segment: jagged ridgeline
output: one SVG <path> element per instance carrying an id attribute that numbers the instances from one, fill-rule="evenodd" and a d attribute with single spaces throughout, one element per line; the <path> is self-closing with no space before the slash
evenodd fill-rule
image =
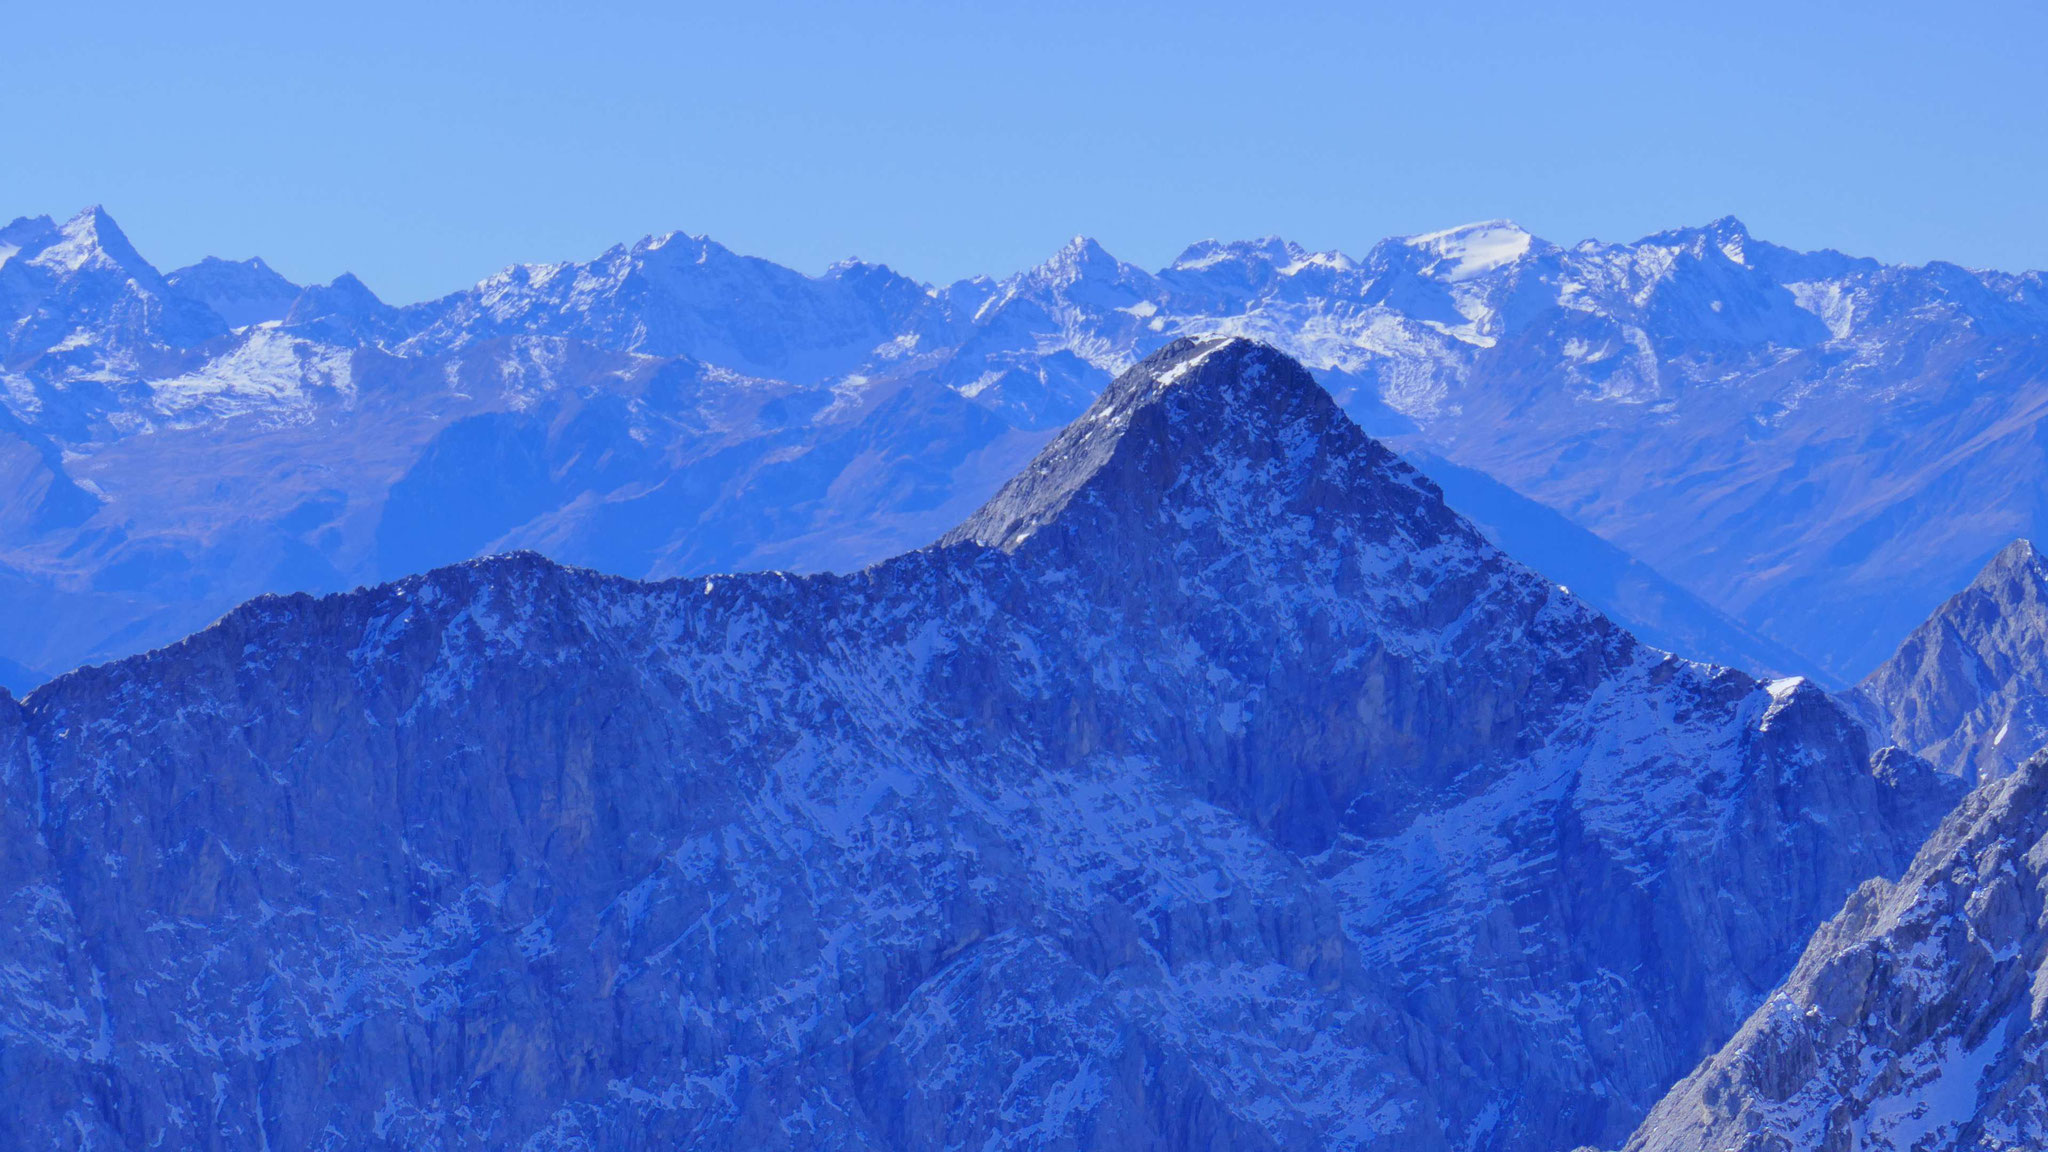
<path id="1" fill-rule="evenodd" d="M 60 222 L 36 216 L 0 226 L 0 596 L 0 681 L 21 693 L 61 672 L 163 646 L 260 593 L 337 591 L 527 547 L 572 564 L 648 579 L 737 570 L 850 571 L 930 542 L 972 513 L 1124 370 L 1179 337 L 1252 334 L 1308 365 L 1350 414 L 1446 487 L 1450 503 L 1501 545 L 1657 647 L 1749 670 L 1857 682 L 2000 547 L 2048 531 L 2048 278 L 1934 264 L 1912 267 L 1770 245 L 1730 218 L 1617 243 L 1552 244 L 1502 220 L 1379 242 L 1357 258 L 1274 240 L 1195 244 L 1162 269 L 1141 269 L 1080 238 L 1030 269 L 933 286 L 854 260 L 808 275 L 681 233 L 647 237 L 581 261 L 514 266 L 437 300 L 388 304 L 352 275 L 301 288 L 258 260 L 210 260 L 160 274 L 103 210 Z"/>
<path id="2" fill-rule="evenodd" d="M 1656 652 L 1484 540 L 1422 476 L 1356 426 L 1295 361 L 1245 339 L 1174 342 L 1121 376 L 981 511 L 938 544 L 844 576 L 739 575 L 644 584 L 509 554 L 339 596 L 261 598 L 174 647 L 63 677 L 0 713 L 5 979 L 0 981 L 0 1145 L 73 1147 L 906 1149 L 981 1148 L 1553 1149 L 1623 1140 L 1660 1095 L 1726 1040 L 1792 966 L 1810 933 L 1868 876 L 1896 875 L 1954 799 L 1954 780 L 1870 739 L 1840 704 L 1802 681 L 1767 682 Z"/>

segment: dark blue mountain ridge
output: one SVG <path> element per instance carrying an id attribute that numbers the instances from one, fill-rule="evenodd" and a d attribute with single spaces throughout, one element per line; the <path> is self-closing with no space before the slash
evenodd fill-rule
<path id="1" fill-rule="evenodd" d="M 1807 681 L 1763 681 L 1656 652 L 1487 542 L 1424 477 L 1352 423 L 1299 364 L 1253 341 L 1177 340 L 1129 370 L 945 542 L 842 575 L 751 574 L 643 583 L 511 553 L 334 596 L 264 596 L 177 645 L 63 676 L 0 711 L 0 932 L 12 967 L 0 990 L 1 1143 L 58 1147 L 559 1148 L 1133 1147 L 1543 1149 L 1619 1139 L 1787 973 L 1808 933 L 1866 876 L 1896 873 L 1955 796 L 1953 780 L 1890 748 Z"/>

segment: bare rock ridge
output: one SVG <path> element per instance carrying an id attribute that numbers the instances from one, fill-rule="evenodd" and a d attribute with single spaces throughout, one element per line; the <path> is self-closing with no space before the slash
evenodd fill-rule
<path id="1" fill-rule="evenodd" d="M 1286 357 L 1255 353 L 1253 342 L 1223 336 L 1182 342 L 1164 351 L 1158 370 L 1125 373 L 973 516 L 940 540 L 941 546 L 968 541 L 1009 551 L 1060 517 L 1075 499 L 1105 498 L 1103 473 L 1122 451 L 1119 467 L 1126 499 L 1158 501 L 1205 458 L 1219 468 L 1260 469 L 1287 451 L 1366 457 L 1409 485 L 1436 490 L 1409 467 L 1392 465 L 1392 454 L 1358 430 L 1303 367 Z"/>
<path id="2" fill-rule="evenodd" d="M 1362 432 L 1297 363 L 1253 341 L 1173 341 L 1119 378 L 1092 410 L 946 542 L 845 575 L 757 574 L 639 583 L 511 553 L 341 595 L 261 597 L 172 647 L 60 677 L 18 703 L 0 696 L 0 1078 L 0 1146 L 469 1149 L 1221 1148 L 1545 1151 L 1624 1139 L 1668 1087 L 1728 1039 L 1860 881 L 1898 872 L 1955 798 L 1954 780 L 1890 748 L 1819 688 L 1690 663 L 1650 648 L 1485 541 L 1418 472 Z"/>
<path id="3" fill-rule="evenodd" d="M 2042 989 L 2048 986 L 2048 756 L 2036 756 L 2012 773 L 1989 779 L 1944 821 L 1897 883 L 1874 880 L 1858 890 L 1842 911 L 1817 932 L 1794 972 L 1732 1039 L 1661 1102 L 1626 1146 L 1630 1152 L 1789 1152 L 1806 1149 L 1912 1152 L 2033 1149 L 2048 1146 L 2048 1023 L 2042 1009 Z"/>
<path id="4" fill-rule="evenodd" d="M 259 258 L 233 262 L 209 256 L 196 264 L 165 274 L 166 283 L 179 294 L 211 310 L 233 329 L 266 322 L 285 321 L 303 289 L 280 275 Z"/>
<path id="5" fill-rule="evenodd" d="M 1969 586 L 1945 603 L 1904 641 L 1897 653 L 1859 686 L 1858 694 L 1895 741 L 1943 768 L 1974 782 L 2006 775 L 2048 744 L 2048 566 L 2029 541 L 2019 539 L 1992 558 Z"/>

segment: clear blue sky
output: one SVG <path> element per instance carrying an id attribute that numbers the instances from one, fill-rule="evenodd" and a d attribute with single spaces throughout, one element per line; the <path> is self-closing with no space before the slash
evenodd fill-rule
<path id="1" fill-rule="evenodd" d="M 1136 262 L 1157 267 L 1192 239 L 1283 234 L 1313 247 L 1360 252 L 1380 237 L 1505 215 L 1556 241 L 1623 239 L 1733 212 L 1766 239 L 1914 262 L 1935 258 L 2009 269 L 2048 266 L 2048 3 L 1975 3 L 1467 4 L 1082 3 L 794 4 L 235 4 L 7 5 L 0 83 L 0 219 L 104 204 L 159 266 L 258 253 L 301 282 L 353 271 L 400 303 L 455 289 L 507 263 L 589 257 L 616 241 L 680 227 L 811 272 L 852 254 L 934 281 L 1028 266 L 1080 231 Z"/>

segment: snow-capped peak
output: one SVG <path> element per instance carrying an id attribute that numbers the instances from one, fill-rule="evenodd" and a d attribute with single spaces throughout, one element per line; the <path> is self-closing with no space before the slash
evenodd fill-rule
<path id="1" fill-rule="evenodd" d="M 1113 265 L 1119 262 L 1092 237 L 1076 234 L 1047 261 L 1047 267 L 1067 268 L 1106 262 Z"/>
<path id="2" fill-rule="evenodd" d="M 1468 224 L 1440 231 L 1405 238 L 1403 243 L 1433 256 L 1438 273 L 1443 280 L 1456 281 L 1472 279 L 1514 262 L 1529 252 L 1535 239 L 1532 234 L 1509 220 L 1499 219 Z"/>
<path id="3" fill-rule="evenodd" d="M 60 227 L 57 239 L 35 256 L 35 263 L 62 273 L 75 273 L 94 263 L 116 267 L 140 278 L 154 280 L 156 273 L 134 248 L 112 217 L 100 206 L 94 205 L 74 216 Z"/>
<path id="4" fill-rule="evenodd" d="M 1747 249 L 1751 236 L 1745 224 L 1733 215 L 1725 215 L 1708 224 L 1702 231 L 1707 242 L 1716 248 L 1733 263 L 1748 266 Z"/>

